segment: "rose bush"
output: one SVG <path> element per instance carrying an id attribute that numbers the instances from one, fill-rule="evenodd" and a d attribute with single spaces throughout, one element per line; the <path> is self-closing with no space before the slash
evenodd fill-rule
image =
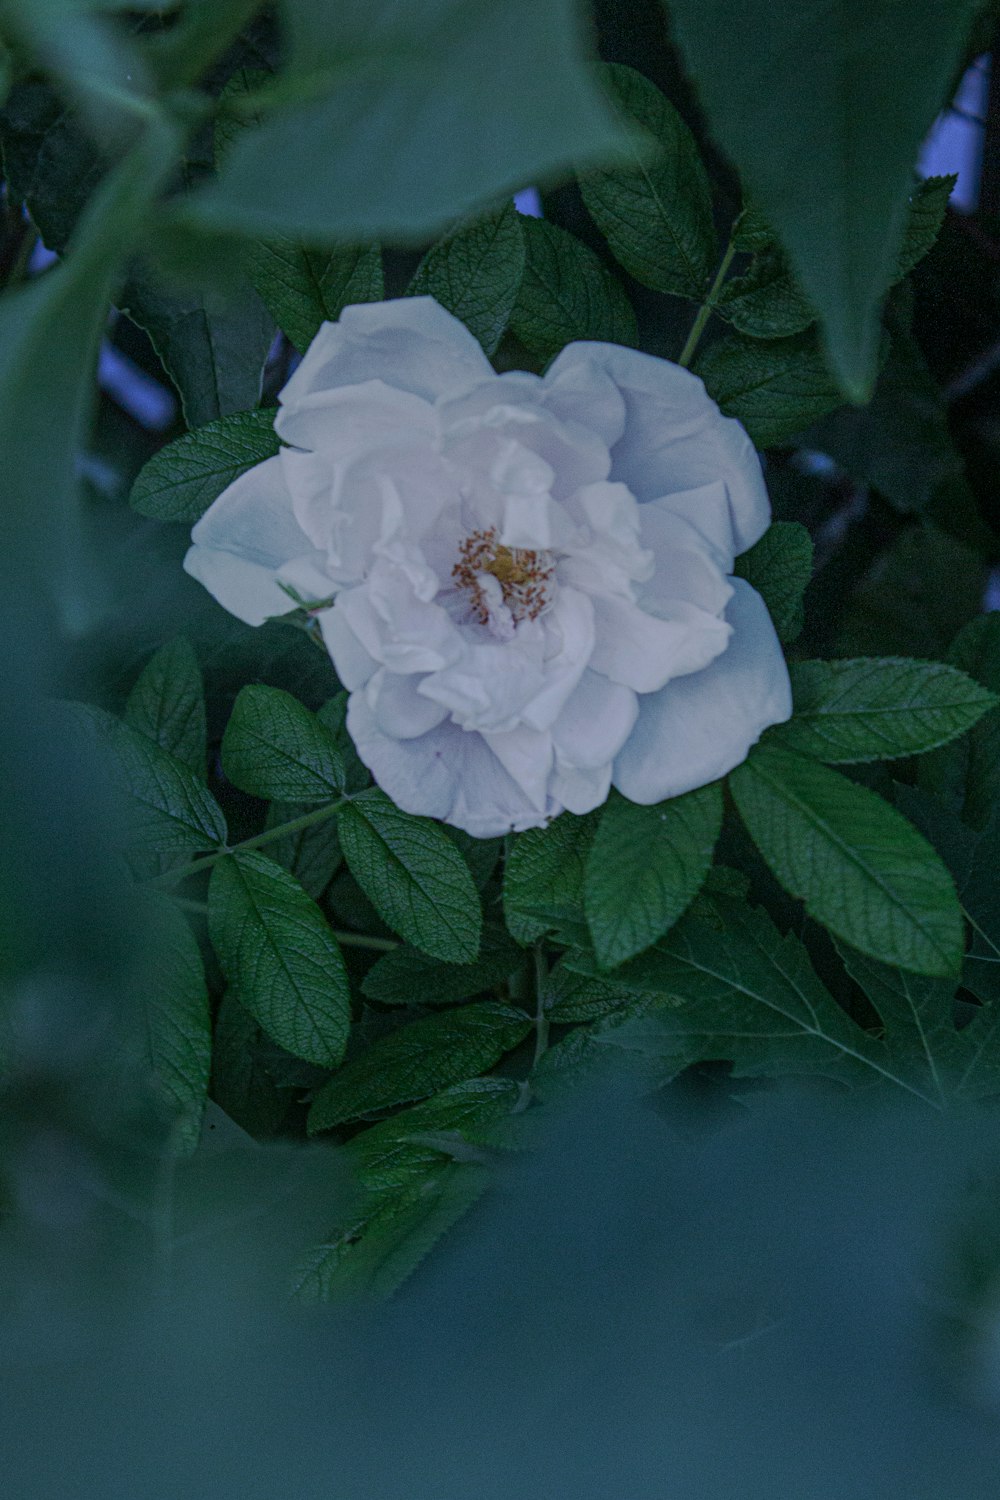
<path id="1" fill-rule="evenodd" d="M 306 604 L 315 614 L 339 677 L 350 692 L 347 726 L 362 760 L 400 808 L 436 817 L 483 837 L 542 824 L 565 809 L 583 813 L 603 803 L 612 784 L 633 801 L 650 804 L 710 782 L 740 763 L 766 726 L 789 717 L 792 699 L 783 655 L 762 598 L 732 573 L 733 559 L 766 531 L 771 511 L 757 454 L 740 424 L 722 415 L 697 378 L 672 363 L 613 344 L 571 343 L 541 377 L 521 371 L 497 375 L 466 328 L 428 297 L 347 307 L 337 323 L 324 325 L 282 393 L 275 427 L 284 447 L 226 488 L 195 527 L 185 566 L 225 608 L 252 625 Z"/>

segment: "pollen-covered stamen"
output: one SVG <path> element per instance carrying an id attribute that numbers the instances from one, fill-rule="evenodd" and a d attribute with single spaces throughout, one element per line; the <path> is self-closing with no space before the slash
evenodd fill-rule
<path id="1" fill-rule="evenodd" d="M 548 552 L 510 547 L 497 541 L 496 528 L 491 528 L 471 533 L 459 546 L 459 560 L 452 569 L 452 580 L 469 596 L 473 615 L 481 624 L 488 624 L 490 616 L 489 604 L 481 581 L 482 575 L 489 574 L 499 582 L 503 599 L 515 622 L 537 618 L 551 601 L 551 582 L 555 566 Z"/>

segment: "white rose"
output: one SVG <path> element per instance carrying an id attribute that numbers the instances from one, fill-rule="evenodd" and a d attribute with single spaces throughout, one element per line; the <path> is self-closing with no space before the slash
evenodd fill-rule
<path id="1" fill-rule="evenodd" d="M 541 378 L 521 371 L 497 375 L 465 327 L 428 297 L 347 307 L 337 324 L 324 324 L 283 392 L 275 429 L 286 447 L 230 485 L 195 526 L 185 567 L 231 612 L 252 625 L 295 608 L 295 597 L 320 605 L 318 623 L 340 679 L 350 692 L 347 725 L 360 756 L 384 791 L 404 810 L 437 817 L 484 838 L 543 824 L 566 808 L 581 814 L 603 803 L 612 784 L 634 802 L 650 804 L 710 782 L 740 763 L 766 726 L 789 717 L 792 702 L 784 658 L 763 600 L 744 581 L 731 577 L 734 557 L 755 542 L 769 525 L 770 508 L 758 458 L 742 426 L 722 416 L 698 379 L 677 365 L 613 344 L 579 342 L 566 347 Z"/>

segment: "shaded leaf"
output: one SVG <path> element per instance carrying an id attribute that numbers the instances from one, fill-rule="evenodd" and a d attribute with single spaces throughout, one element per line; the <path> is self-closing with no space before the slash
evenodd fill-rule
<path id="1" fill-rule="evenodd" d="M 957 976 L 962 954 L 961 914 L 951 877 L 921 834 L 881 798 L 834 771 L 786 751 L 760 746 L 730 775 L 729 784 L 741 816 L 762 855 L 782 885 L 803 902 L 811 916 L 865 954 L 919 973 L 943 977 Z"/>
<path id="2" fill-rule="evenodd" d="M 479 1002 L 410 1022 L 373 1043 L 366 1051 L 348 1061 L 314 1097 L 307 1123 L 310 1132 L 322 1131 L 348 1121 L 438 1092 L 447 1086 L 488 1070 L 525 1037 L 533 1024 L 526 1014 L 498 1002 Z"/>
<path id="3" fill-rule="evenodd" d="M 248 254 L 248 269 L 255 288 L 275 321 L 298 351 L 303 354 L 324 321 L 335 321 L 347 305 L 381 300 L 385 292 L 381 253 L 379 245 L 341 246 L 325 249 L 312 249 L 291 238 L 276 238 L 254 244 Z"/>
<path id="4" fill-rule="evenodd" d="M 143 669 L 128 698 L 124 713 L 125 722 L 181 761 L 196 775 L 204 777 L 206 757 L 206 712 L 201 672 L 193 649 L 185 637 L 178 637 L 160 648 Z"/>
<path id="5" fill-rule="evenodd" d="M 510 932 L 521 943 L 532 943 L 548 932 L 562 930 L 567 920 L 583 925 L 583 889 L 586 860 L 598 823 L 598 813 L 580 817 L 565 812 L 545 828 L 527 830 L 511 839 L 504 873 L 503 900 L 505 919 Z"/>
<path id="6" fill-rule="evenodd" d="M 400 810 L 376 787 L 356 795 L 339 813 L 339 835 L 344 855 L 353 876 L 390 927 L 427 954 L 447 962 L 471 962 L 478 954 L 482 922 L 481 906 L 469 868 L 442 828 L 427 818 L 416 817 Z"/>
<path id="7" fill-rule="evenodd" d="M 501 983 L 526 961 L 524 951 L 500 928 L 488 926 L 484 928 L 480 955 L 474 962 L 463 964 L 442 963 L 413 948 L 401 947 L 380 957 L 366 975 L 361 990 L 369 998 L 385 1004 L 434 1006 L 451 1004 Z"/>
<path id="8" fill-rule="evenodd" d="M 325 802 L 337 797 L 344 786 L 344 767 L 334 736 L 324 724 L 291 694 L 275 687 L 249 685 L 240 690 L 223 738 L 221 750 L 223 770 L 231 782 L 242 790 L 264 799 L 277 798 L 306 802 Z"/>
<path id="9" fill-rule="evenodd" d="M 757 446 L 762 448 L 786 442 L 815 420 L 840 406 L 843 398 L 821 352 L 813 330 L 794 337 L 770 340 L 750 339 L 736 333 L 715 341 L 698 359 L 695 369 L 724 413 L 739 419 Z"/>
<path id="10" fill-rule="evenodd" d="M 208 423 L 165 446 L 147 462 L 137 478 L 129 499 L 134 510 L 158 520 L 194 524 L 224 489 L 244 472 L 278 453 L 279 443 L 273 428 L 275 409 L 242 412 Z"/>
<path id="11" fill-rule="evenodd" d="M 773 522 L 761 538 L 746 552 L 736 559 L 734 573 L 751 584 L 764 599 L 780 640 L 784 643 L 794 641 L 802 630 L 804 623 L 803 597 L 812 575 L 813 559 L 813 543 L 806 529 L 799 522 Z"/>
<path id="12" fill-rule="evenodd" d="M 521 221 L 527 252 L 523 278 L 510 316 L 511 329 L 530 352 L 546 362 L 574 340 L 592 340 L 633 346 L 638 338 L 634 311 L 620 282 L 592 250 L 563 229 L 543 219 L 526 216 Z"/>
<path id="13" fill-rule="evenodd" d="M 479 341 L 487 355 L 493 355 L 506 328 L 520 286 L 525 264 L 525 246 L 520 217 L 511 202 L 501 209 L 461 227 L 430 249 L 420 262 L 408 289 L 408 295 L 429 295 L 461 321 Z"/>
<path id="14" fill-rule="evenodd" d="M 586 863 L 584 890 L 586 916 L 598 961 L 603 968 L 612 968 L 661 937 L 686 909 L 705 879 L 722 823 L 723 805 L 720 785 L 712 784 L 652 806 L 638 806 L 613 792 L 603 810 Z"/>
<path id="15" fill-rule="evenodd" d="M 700 299 L 706 290 L 717 252 L 708 179 L 693 137 L 675 109 L 654 84 L 630 67 L 611 63 L 603 70 L 610 94 L 632 128 L 641 127 L 635 135 L 631 160 L 621 167 L 581 173 L 580 186 L 585 204 L 616 258 L 635 279 L 656 290 Z"/>
<path id="16" fill-rule="evenodd" d="M 350 1023 L 350 989 L 339 948 L 318 907 L 287 872 L 261 853 L 242 852 L 220 862 L 213 870 L 209 890 L 209 927 L 213 945 L 235 996 L 275 1041 L 295 1056 L 323 1066 L 336 1066 L 343 1056 Z"/>

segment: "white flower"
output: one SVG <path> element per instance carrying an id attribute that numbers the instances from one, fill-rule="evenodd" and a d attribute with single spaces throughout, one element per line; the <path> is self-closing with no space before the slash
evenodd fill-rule
<path id="1" fill-rule="evenodd" d="M 337 324 L 324 324 L 283 392 L 275 429 L 286 447 L 229 485 L 195 527 L 185 566 L 229 611 L 253 625 L 310 601 L 341 682 L 350 690 L 347 728 L 380 787 L 404 810 L 436 817 L 483 837 L 540 825 L 564 809 L 585 812 L 604 802 L 612 784 L 635 803 L 653 803 L 710 782 L 739 764 L 764 728 L 791 713 L 789 681 L 780 645 L 761 597 L 732 573 L 733 559 L 765 532 L 771 515 L 758 457 L 740 424 L 722 416 L 696 377 L 671 363 L 616 345 L 580 342 L 567 346 L 542 377 L 520 372 L 497 375 L 466 328 L 428 297 L 347 307 Z"/>

